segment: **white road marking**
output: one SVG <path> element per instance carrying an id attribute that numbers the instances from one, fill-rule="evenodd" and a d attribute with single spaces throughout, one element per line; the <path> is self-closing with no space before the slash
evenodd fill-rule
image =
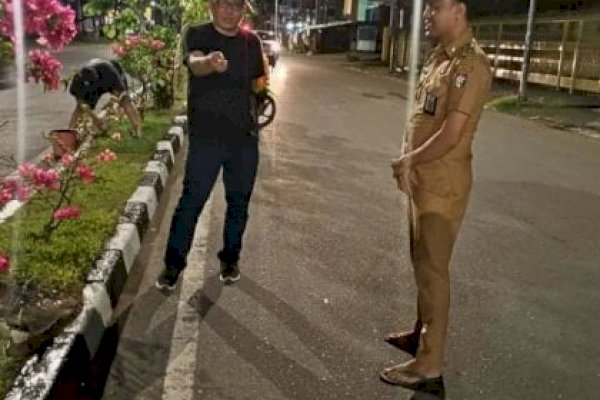
<path id="1" fill-rule="evenodd" d="M 196 228 L 191 251 L 188 257 L 188 266 L 184 271 L 180 284 L 182 285 L 179 300 L 169 359 L 165 379 L 162 400 L 194 400 L 194 376 L 196 371 L 198 335 L 200 322 L 197 310 L 187 302 L 197 290 L 202 287 L 204 282 L 210 218 L 210 212 L 212 201 L 212 194 L 205 206 Z"/>

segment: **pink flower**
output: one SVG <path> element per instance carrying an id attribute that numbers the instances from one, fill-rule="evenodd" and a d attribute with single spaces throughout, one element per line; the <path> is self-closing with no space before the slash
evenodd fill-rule
<path id="1" fill-rule="evenodd" d="M 24 0 L 23 5 L 25 14 L 24 23 L 26 33 L 39 36 L 38 43 L 56 50 L 60 50 L 66 45 L 71 42 L 77 32 L 75 24 L 75 11 L 68 6 L 64 5 L 58 0 Z M 13 17 L 14 9 L 13 4 L 14 0 L 4 0 L 4 18 L 0 20 L 0 35 L 10 39 L 14 42 L 14 34 Z"/>
<path id="2" fill-rule="evenodd" d="M 27 186 L 21 185 L 19 184 L 15 191 L 15 196 L 18 200 L 23 202 L 24 201 L 28 200 L 31 195 L 31 191 L 30 190 Z"/>
<path id="3" fill-rule="evenodd" d="M 42 186 L 45 184 L 46 178 L 46 172 L 45 170 L 41 168 L 37 168 L 34 172 L 32 176 L 32 179 L 34 183 L 34 185 L 38 186 Z"/>
<path id="4" fill-rule="evenodd" d="M 50 169 L 46 171 L 46 176 L 47 180 L 49 183 L 54 182 L 60 180 L 60 176 L 58 172 L 57 171 L 53 169 Z"/>
<path id="5" fill-rule="evenodd" d="M 115 53 L 118 57 L 123 57 L 127 56 L 128 52 L 127 51 L 124 47 L 119 47 Z"/>
<path id="6" fill-rule="evenodd" d="M 2 184 L 0 188 L 0 204 L 4 204 L 9 201 L 15 199 L 20 201 L 24 201 L 28 199 L 30 195 L 30 191 L 28 187 L 23 184 L 20 180 L 12 179 L 6 179 Z"/>
<path id="7" fill-rule="evenodd" d="M 62 64 L 55 58 L 46 51 L 33 50 L 29 52 L 30 61 L 27 72 L 27 82 L 31 79 L 35 80 L 36 83 L 42 81 L 46 89 L 51 90 L 57 90 L 60 85 L 60 72 L 62 68 Z"/>
<path id="8" fill-rule="evenodd" d="M 60 50 L 75 37 L 77 30 L 75 24 L 75 12 L 69 6 L 63 6 L 57 1 L 55 2 L 60 5 L 55 6 L 55 15 L 48 18 L 39 33 L 40 37 L 37 42 L 42 45 L 46 45 L 55 50 Z"/>
<path id="9" fill-rule="evenodd" d="M 15 199 L 22 201 L 26 200 L 30 195 L 30 191 L 28 187 L 24 185 L 22 181 L 15 179 L 9 179 L 11 178 L 3 180 L 0 184 L 0 205 L 4 205 L 8 202 Z"/>
<path id="10" fill-rule="evenodd" d="M 109 149 L 106 149 L 98 155 L 98 159 L 103 162 L 107 162 L 116 161 L 118 158 L 116 154 Z"/>
<path id="11" fill-rule="evenodd" d="M 38 43 L 56 50 L 60 50 L 74 38 L 77 32 L 75 24 L 75 11 L 68 6 L 63 6 L 59 0 L 27 0 L 25 5 L 26 17 L 25 22 L 26 30 L 29 34 L 34 33 L 39 35 Z"/>
<path id="12" fill-rule="evenodd" d="M 81 165 L 77 167 L 76 172 L 79 177 L 84 183 L 88 184 L 94 182 L 95 178 L 95 173 L 91 167 L 83 165 Z"/>
<path id="13" fill-rule="evenodd" d="M 4 253 L 0 252 L 0 273 L 5 273 L 9 271 L 10 267 L 10 260 L 9 256 Z"/>
<path id="14" fill-rule="evenodd" d="M 78 207 L 74 206 L 67 206 L 55 211 L 54 215 L 53 215 L 55 220 L 56 220 L 78 219 L 80 217 L 81 213 L 80 209 Z"/>
<path id="15" fill-rule="evenodd" d="M 5 178 L 1 183 L 0 187 L 3 189 L 9 190 L 13 193 L 15 191 L 19 184 L 19 182 L 15 179 L 9 178 Z"/>
<path id="16" fill-rule="evenodd" d="M 111 47 L 113 53 L 119 57 L 123 57 L 127 55 L 127 52 L 125 48 L 119 44 L 118 43 L 114 43 Z"/>
<path id="17" fill-rule="evenodd" d="M 14 43 L 13 11 L 12 0 L 8 0 L 3 2 L 3 18 L 0 19 L 0 35 L 9 39 Z"/>
<path id="18" fill-rule="evenodd" d="M 61 157 L 61 162 L 63 166 L 67 168 L 71 166 L 72 165 L 74 161 L 74 156 L 68 152 Z"/>
<path id="19" fill-rule="evenodd" d="M 156 39 L 152 41 L 151 44 L 152 49 L 157 50 L 158 50 L 162 49 L 165 45 L 165 43 L 163 41 Z"/>
<path id="20" fill-rule="evenodd" d="M 26 163 L 21 164 L 18 168 L 19 175 L 23 178 L 31 178 L 34 172 L 36 167 L 34 163 L 30 162 L 26 162 Z"/>
<path id="21" fill-rule="evenodd" d="M 3 188 L 1 189 L 0 190 L 0 205 L 3 205 L 7 203 L 12 200 L 13 200 L 13 191 L 7 188 Z"/>
<path id="22" fill-rule="evenodd" d="M 39 168 L 34 171 L 32 178 L 34 186 L 39 189 L 44 187 L 52 190 L 56 190 L 60 189 L 60 176 L 57 171 L 52 169 L 46 170 Z"/>
<path id="23" fill-rule="evenodd" d="M 138 44 L 144 40 L 144 39 L 142 36 L 138 35 L 133 35 L 124 41 L 127 43 L 130 43 L 126 45 L 129 46 L 134 46 Z"/>

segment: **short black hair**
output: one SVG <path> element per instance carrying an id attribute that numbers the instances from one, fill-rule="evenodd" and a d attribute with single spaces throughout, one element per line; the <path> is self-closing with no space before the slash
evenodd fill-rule
<path id="1" fill-rule="evenodd" d="M 454 0 L 455 2 L 455 3 L 459 4 L 461 3 L 465 5 L 467 12 L 467 17 L 468 19 L 471 15 L 471 7 L 475 2 L 475 0 Z M 425 3 L 433 2 L 436 0 L 430 0 Z"/>
<path id="2" fill-rule="evenodd" d="M 99 76 L 98 73 L 95 68 L 94 68 L 90 66 L 85 66 L 87 67 L 83 67 L 80 71 L 80 77 L 81 77 L 83 81 L 92 82 L 99 80 Z"/>

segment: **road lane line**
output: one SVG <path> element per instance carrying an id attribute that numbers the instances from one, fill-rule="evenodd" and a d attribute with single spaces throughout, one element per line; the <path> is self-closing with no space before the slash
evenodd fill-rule
<path id="1" fill-rule="evenodd" d="M 198 289 L 202 287 L 204 282 L 209 229 L 210 223 L 210 212 L 213 196 L 211 195 L 204 208 L 197 225 L 192 245 L 192 249 L 188 257 L 188 267 L 184 270 L 182 278 L 181 289 L 169 358 L 165 379 L 162 400 L 195 400 L 194 383 L 197 360 L 198 333 L 200 326 L 200 321 L 197 310 L 189 304 L 189 300 Z"/>

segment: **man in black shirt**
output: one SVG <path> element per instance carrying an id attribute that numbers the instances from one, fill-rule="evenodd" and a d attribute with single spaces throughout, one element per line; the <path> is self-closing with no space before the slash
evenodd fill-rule
<path id="1" fill-rule="evenodd" d="M 181 271 L 185 268 L 197 221 L 210 194 L 222 167 L 227 206 L 223 238 L 223 247 L 218 256 L 221 262 L 221 280 L 226 283 L 236 282 L 240 277 L 238 263 L 248 216 L 248 208 L 258 167 L 259 155 L 256 119 L 256 102 L 253 90 L 253 82 L 264 74 L 261 43 L 259 38 L 250 32 L 240 29 L 240 23 L 248 7 L 244 0 L 209 0 L 213 21 L 209 24 L 190 27 L 185 35 L 184 46 L 184 58 L 189 70 L 188 103 L 188 116 L 190 139 L 182 194 L 172 220 L 165 258 L 165 269 L 156 284 L 159 289 L 174 290 Z"/>
<path id="2" fill-rule="evenodd" d="M 70 94 L 76 98 L 77 102 L 70 121 L 69 127 L 73 129 L 77 126 L 77 122 L 83 111 L 82 106 L 87 105 L 92 111 L 90 115 L 96 128 L 101 132 L 105 129 L 105 124 L 93 111 L 96 107 L 102 95 L 109 93 L 120 98 L 120 103 L 131 123 L 134 129 L 134 135 L 138 138 L 141 134 L 141 121 L 140 114 L 128 95 L 128 87 L 125 73 L 121 66 L 116 61 L 112 61 L 101 59 L 92 59 L 85 64 L 72 79 L 69 90 Z"/>

